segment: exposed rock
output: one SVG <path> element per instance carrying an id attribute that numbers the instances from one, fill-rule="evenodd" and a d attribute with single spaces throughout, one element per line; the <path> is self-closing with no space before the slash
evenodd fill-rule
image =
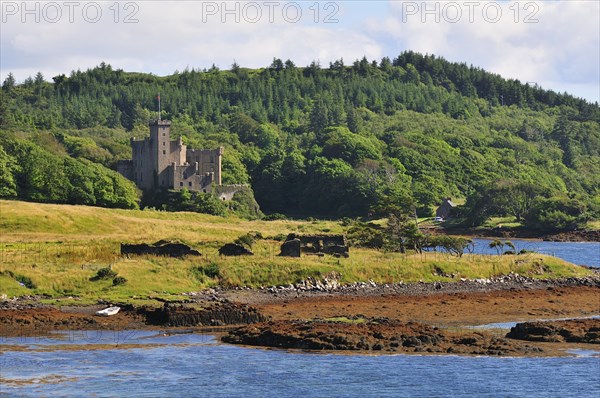
<path id="1" fill-rule="evenodd" d="M 462 338 L 455 342 L 458 344 L 467 345 L 477 345 L 478 341 L 478 339 L 474 337 L 464 337 L 466 338 Z"/>
<path id="2" fill-rule="evenodd" d="M 121 244 L 121 255 L 154 255 L 174 257 L 182 257 L 188 255 L 200 256 L 201 253 L 184 244 L 176 242 L 167 242 L 161 240 L 151 245 L 143 243 L 141 244 Z"/>
<path id="3" fill-rule="evenodd" d="M 355 282 L 344 284 L 340 283 L 341 275 L 338 274 L 334 277 L 326 275 L 322 280 L 310 277 L 293 285 L 283 286 L 273 286 L 262 289 L 277 295 L 291 295 L 295 296 L 300 293 L 309 293 L 313 294 L 337 292 L 341 294 L 358 294 L 362 295 L 381 294 L 418 294 L 466 292 L 504 290 L 553 288 L 583 286 L 596 287 L 600 288 L 600 269 L 594 275 L 578 278 L 571 277 L 556 279 L 543 279 L 520 275 L 512 272 L 506 275 L 495 276 L 490 278 L 472 279 L 461 278 L 459 281 L 451 283 L 433 282 L 427 283 L 421 282 L 408 284 L 403 282 L 384 284 L 379 284 L 371 280 L 364 282 Z"/>
<path id="4" fill-rule="evenodd" d="M 325 350 L 353 350 L 395 352 L 442 352 L 464 354 L 512 355 L 529 351 L 526 345 L 490 336 L 484 341 L 480 341 L 476 335 L 458 335 L 424 324 L 411 322 L 405 323 L 387 319 L 361 319 L 336 322 L 324 320 L 304 321 L 280 321 L 254 324 L 231 331 L 221 339 L 228 343 L 294 349 Z"/>
<path id="5" fill-rule="evenodd" d="M 555 342 L 566 342 L 583 343 L 600 344 L 600 319 L 579 319 L 577 320 L 549 321 L 531 322 L 518 323 L 515 327 L 511 328 L 510 332 L 505 336 L 509 338 L 530 341 Z"/>
<path id="6" fill-rule="evenodd" d="M 560 233 L 553 235 L 548 235 L 542 239 L 546 241 L 563 242 L 600 242 L 600 230 L 581 230 L 579 231 L 572 231 Z"/>
<path id="7" fill-rule="evenodd" d="M 239 244 L 233 243 L 228 243 L 224 245 L 219 249 L 219 255 L 230 256 L 236 256 L 251 255 L 255 254 L 247 248 Z"/>
<path id="8" fill-rule="evenodd" d="M 422 343 L 418 338 L 414 336 L 410 336 L 410 337 L 403 341 L 402 345 L 405 347 L 413 347 L 420 346 Z"/>
<path id="9" fill-rule="evenodd" d="M 245 305 L 221 302 L 200 308 L 193 306 L 179 305 L 175 305 L 167 303 L 161 308 L 155 309 L 143 309 L 141 311 L 146 317 L 148 323 L 156 325 L 173 326 L 217 326 L 247 324 L 258 322 L 263 322 L 267 320 L 263 315 L 257 312 L 255 308 Z"/>

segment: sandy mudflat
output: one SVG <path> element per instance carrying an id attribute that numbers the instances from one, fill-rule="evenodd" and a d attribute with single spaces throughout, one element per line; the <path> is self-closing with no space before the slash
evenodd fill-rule
<path id="1" fill-rule="evenodd" d="M 561 322 L 549 328 L 544 337 L 534 336 L 529 340 L 505 338 L 508 331 L 479 329 L 474 326 L 498 323 L 594 317 L 600 315 L 600 282 L 588 280 L 582 281 L 554 282 L 531 284 L 484 285 L 456 284 L 420 284 L 322 292 L 250 290 L 218 290 L 196 296 L 194 306 L 210 306 L 212 311 L 241 309 L 259 314 L 270 321 L 254 323 L 233 332 L 223 340 L 232 343 L 274 347 L 325 350 L 355 350 L 375 352 L 444 353 L 475 355 L 566 355 L 569 348 L 600 350 L 599 344 L 593 344 L 596 334 L 600 333 L 600 320 L 592 319 L 572 324 Z M 150 322 L 147 313 L 131 306 L 112 317 L 98 317 L 93 314 L 99 307 L 59 308 L 31 303 L 3 303 L 0 309 L 0 336 L 42 335 L 54 330 L 118 330 L 156 328 L 165 329 L 174 326 L 167 321 L 162 325 Z M 179 327 L 203 327 L 212 325 L 195 324 L 194 309 L 184 303 L 170 308 L 171 320 L 176 319 Z M 588 336 L 588 342 L 569 341 L 560 335 L 570 336 L 571 332 Z M 529 330 L 540 330 L 534 324 Z M 235 326 L 216 323 L 220 327 Z"/>

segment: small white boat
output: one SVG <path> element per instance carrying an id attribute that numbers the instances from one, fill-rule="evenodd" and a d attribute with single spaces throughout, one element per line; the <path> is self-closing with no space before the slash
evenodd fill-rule
<path id="1" fill-rule="evenodd" d="M 113 306 L 102 310 L 97 311 L 95 314 L 99 316 L 109 316 L 114 315 L 118 313 L 120 309 L 121 308 L 117 306 Z"/>

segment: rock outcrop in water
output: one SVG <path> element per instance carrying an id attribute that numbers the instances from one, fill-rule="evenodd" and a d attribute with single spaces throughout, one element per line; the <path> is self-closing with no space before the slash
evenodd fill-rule
<path id="1" fill-rule="evenodd" d="M 484 332 L 462 333 L 452 333 L 446 330 L 415 322 L 404 323 L 387 319 L 369 319 L 358 318 L 339 321 L 316 320 L 312 321 L 280 321 L 254 324 L 237 328 L 221 338 L 226 343 L 292 349 L 317 350 L 355 350 L 376 352 L 445 353 L 479 355 L 517 355 L 541 353 L 541 349 L 490 335 Z"/>
<path id="2" fill-rule="evenodd" d="M 547 342 L 564 342 L 581 343 L 600 344 L 600 319 L 580 319 L 576 320 L 550 321 L 529 322 L 519 323 L 510 330 L 506 337 L 521 340 Z"/>

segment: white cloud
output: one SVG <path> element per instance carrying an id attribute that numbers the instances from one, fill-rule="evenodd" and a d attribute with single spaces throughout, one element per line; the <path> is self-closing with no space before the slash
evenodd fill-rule
<path id="1" fill-rule="evenodd" d="M 110 3 L 100 3 L 103 7 L 103 18 L 97 23 L 92 24 L 80 19 L 71 24 L 65 21 L 57 23 L 23 23 L 15 16 L 3 25 L 2 44 L 2 78 L 11 70 L 20 81 L 33 72 L 41 69 L 47 77 L 59 72 L 66 73 L 73 69 L 93 67 L 103 60 L 126 70 L 136 69 L 159 74 L 166 74 L 188 67 L 209 67 L 214 63 L 226 69 L 236 60 L 241 65 L 251 67 L 267 66 L 273 58 L 291 59 L 299 65 L 307 65 L 313 60 L 320 60 L 324 63 L 342 57 L 349 59 L 361 58 L 364 54 L 371 58 L 378 58 L 384 55 L 380 45 L 363 33 L 336 25 L 315 24 L 308 3 L 302 5 L 302 18 L 296 23 L 287 22 L 282 10 L 273 14 L 273 23 L 269 23 L 269 8 L 261 7 L 262 17 L 258 23 L 250 23 L 258 14 L 243 13 L 243 3 L 239 9 L 240 23 L 235 23 L 235 15 L 225 14 L 226 22 L 222 22 L 220 13 L 203 15 L 202 2 L 141 2 L 139 11 L 135 16 L 140 22 L 133 24 L 114 23 Z M 287 15 L 295 16 L 292 9 Z"/>
<path id="2" fill-rule="evenodd" d="M 102 8 L 102 18 L 96 23 L 85 22 L 81 10 L 90 1 L 80 1 L 81 8 L 74 14 L 74 22 L 70 23 L 65 8 L 61 20 L 55 23 L 34 22 L 30 14 L 25 24 L 21 21 L 22 15 L 3 15 L 1 34 L 0 75 L 3 80 L 10 70 L 20 80 L 41 70 L 48 79 L 57 74 L 92 67 L 104 61 L 118 68 L 142 71 L 163 75 L 188 67 L 207 68 L 214 63 L 226 69 L 236 60 L 241 66 L 254 67 L 267 66 L 273 58 L 291 59 L 298 65 L 307 65 L 313 60 L 320 60 L 323 65 L 343 57 L 348 64 L 364 55 L 371 59 L 387 56 L 392 58 L 407 49 L 443 56 L 452 61 L 467 62 L 510 78 L 536 82 L 544 87 L 559 90 L 566 88 L 573 89 L 572 93 L 598 101 L 600 42 L 599 3 L 578 1 L 564 2 L 530 2 L 540 6 L 535 16 L 537 23 L 524 23 L 523 18 L 534 9 L 524 9 L 526 3 L 501 2 L 502 16 L 496 24 L 484 20 L 494 16 L 493 9 L 483 15 L 484 0 L 474 10 L 473 23 L 469 23 L 469 11 L 465 1 L 428 3 L 430 9 L 438 3 L 440 23 L 435 23 L 433 14 L 422 15 L 422 9 L 412 15 L 402 15 L 408 5 L 422 6 L 423 2 L 390 1 L 386 13 L 380 2 L 375 11 L 367 0 L 363 2 L 338 2 L 341 10 L 333 16 L 340 19 L 340 23 L 328 24 L 322 22 L 327 14 L 322 8 L 315 24 L 314 2 L 299 2 L 303 14 L 295 24 L 288 21 L 294 10 L 290 9 L 286 17 L 283 11 L 285 2 L 271 10 L 258 0 L 262 18 L 256 23 L 248 23 L 258 15 L 251 8 L 243 9 L 249 2 L 239 2 L 238 9 L 239 24 L 234 21 L 236 14 L 206 13 L 211 5 L 221 7 L 222 2 L 160 1 L 137 1 L 139 8 L 133 17 L 138 23 L 123 24 L 124 16 L 135 9 L 120 9 L 118 22 L 114 23 L 114 1 L 96 1 Z M 449 23 L 445 21 L 456 17 L 456 8 L 462 12 L 459 23 Z M 514 22 L 516 4 L 520 10 L 518 22 Z M 273 12 L 273 23 L 269 23 L 269 11 Z M 3 12 L 7 3 L 22 4 L 18 2 L 2 2 Z"/>
<path id="3" fill-rule="evenodd" d="M 600 3 L 579 1 L 563 2 L 478 2 L 479 6 L 469 9 L 469 2 L 438 2 L 438 15 L 424 13 L 421 2 L 397 2 L 391 1 L 390 12 L 385 21 L 369 20 L 366 26 L 366 31 L 381 41 L 387 42 L 386 51 L 398 53 L 406 49 L 443 56 L 449 60 L 469 63 L 509 78 L 516 78 L 524 82 L 535 82 L 547 89 L 561 90 L 566 87 L 573 89 L 571 93 L 595 101 L 600 101 L 599 85 L 600 73 Z M 443 13 L 444 4 L 455 4 L 463 13 L 457 23 L 447 22 L 456 18 L 456 14 Z M 483 11 L 486 4 L 501 7 L 502 12 L 498 19 L 490 6 L 487 14 Z M 435 8 L 431 1 L 427 6 L 430 11 Z M 536 19 L 535 23 L 525 23 L 526 19 Z M 471 23 L 469 11 L 473 10 Z"/>

